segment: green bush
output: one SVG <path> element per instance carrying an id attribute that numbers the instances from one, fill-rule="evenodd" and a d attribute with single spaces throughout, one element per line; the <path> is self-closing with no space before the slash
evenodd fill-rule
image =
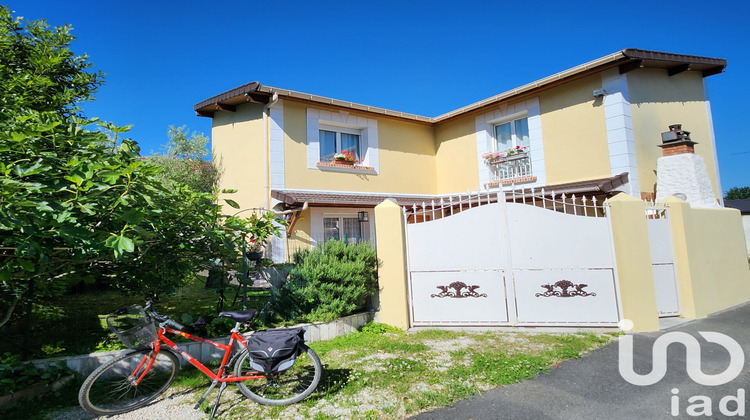
<path id="1" fill-rule="evenodd" d="M 402 334 L 405 332 L 397 327 L 392 326 L 387 324 L 371 321 L 366 324 L 360 328 L 360 332 L 365 333 L 380 335 L 388 333 Z"/>
<path id="2" fill-rule="evenodd" d="M 367 301 L 377 290 L 377 260 L 375 250 L 368 244 L 348 245 L 340 241 L 330 240 L 312 250 L 297 251 L 293 256 L 295 267 L 291 272 L 289 278 L 272 300 L 270 315 L 286 320 L 329 321 L 355 312 L 364 308 Z"/>
<path id="3" fill-rule="evenodd" d="M 64 376 L 72 375 L 73 373 L 68 367 L 61 363 L 51 365 L 44 369 L 38 368 L 31 364 L 23 363 L 19 362 L 18 357 L 13 356 L 6 352 L 4 356 L 0 356 L 0 396 L 10 395 L 17 391 L 24 389 L 37 384 L 50 384 Z"/>

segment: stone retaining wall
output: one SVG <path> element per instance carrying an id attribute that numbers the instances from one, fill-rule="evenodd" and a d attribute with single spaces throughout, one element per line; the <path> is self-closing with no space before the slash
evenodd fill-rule
<path id="1" fill-rule="evenodd" d="M 374 319 L 375 312 L 368 312 L 344 317 L 332 322 L 303 324 L 296 325 L 305 329 L 305 342 L 314 342 L 327 340 L 350 333 Z M 88 375 L 99 366 L 116 357 L 126 350 L 95 353 L 84 355 L 35 360 L 28 362 L 33 364 L 38 368 L 43 369 L 53 364 L 64 363 L 72 370 L 84 375 Z M 192 342 L 176 343 L 182 348 L 203 363 L 220 359 L 223 355 L 223 351 L 206 343 Z M 228 337 L 211 339 L 216 342 L 228 344 Z M 180 357 L 181 364 L 186 366 L 187 362 Z"/>

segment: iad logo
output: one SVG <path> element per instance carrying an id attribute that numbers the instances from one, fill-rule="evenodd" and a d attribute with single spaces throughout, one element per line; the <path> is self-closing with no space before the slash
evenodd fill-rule
<path id="1" fill-rule="evenodd" d="M 714 386 L 726 384 L 736 378 L 741 372 L 744 365 L 744 353 L 741 347 L 735 340 L 728 336 L 717 332 L 698 332 L 708 342 L 721 345 L 729 352 L 730 358 L 729 366 L 723 372 L 716 374 L 704 374 L 701 368 L 701 346 L 696 338 L 684 332 L 668 332 L 656 339 L 652 351 L 652 371 L 644 376 L 633 371 L 633 336 L 624 336 L 619 339 L 619 370 L 622 377 L 631 384 L 642 386 L 647 386 L 657 383 L 665 376 L 667 369 L 667 349 L 670 344 L 680 343 L 686 347 L 686 369 L 689 376 L 696 383 L 707 386 Z"/>
<path id="2" fill-rule="evenodd" d="M 716 386 L 725 384 L 737 378 L 743 369 L 745 357 L 742 347 L 732 338 L 724 334 L 716 332 L 698 332 L 707 342 L 718 344 L 726 349 L 729 354 L 729 365 L 723 372 L 716 374 L 705 374 L 701 368 L 701 345 L 696 338 L 689 334 L 682 332 L 668 332 L 657 338 L 654 343 L 652 350 L 652 368 L 649 374 L 639 374 L 633 371 L 633 336 L 623 336 L 619 341 L 619 372 L 625 381 L 638 386 L 648 386 L 656 383 L 663 379 L 667 371 L 667 349 L 671 343 L 680 343 L 686 348 L 686 370 L 688 375 L 694 382 L 706 386 Z M 745 416 L 745 392 L 744 388 L 739 388 L 736 397 L 731 394 L 722 398 L 719 402 L 718 408 L 721 413 L 727 416 Z M 712 399 L 706 396 L 697 395 L 689 398 L 688 402 L 692 403 L 685 411 L 690 416 L 712 416 Z M 680 389 L 674 388 L 672 392 L 670 413 L 674 416 L 678 416 L 680 412 L 678 393 Z M 619 326 L 626 331 L 632 329 L 632 322 L 624 319 Z M 737 407 L 733 410 L 729 408 L 730 402 Z"/>

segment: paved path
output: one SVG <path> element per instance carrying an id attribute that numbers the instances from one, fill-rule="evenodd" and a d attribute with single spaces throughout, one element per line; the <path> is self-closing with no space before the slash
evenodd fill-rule
<path id="1" fill-rule="evenodd" d="M 591 353 L 582 358 L 561 363 L 560 367 L 547 374 L 516 384 L 491 390 L 483 394 L 461 402 L 452 407 L 424 413 L 414 418 L 455 420 L 466 419 L 527 419 L 531 420 L 554 419 L 606 419 L 610 420 L 637 419 L 750 418 L 750 362 L 750 304 L 745 304 L 707 318 L 679 325 L 657 333 L 635 334 L 634 339 L 634 364 L 636 373 L 646 374 L 651 371 L 653 341 L 663 334 L 674 331 L 684 331 L 697 338 L 701 344 L 703 373 L 710 374 L 722 373 L 729 365 L 729 352 L 717 344 L 708 343 L 696 332 L 711 331 L 726 334 L 741 345 L 745 354 L 745 365 L 738 377 L 724 385 L 708 387 L 694 382 L 687 376 L 685 347 L 680 344 L 669 345 L 667 374 L 661 381 L 649 386 L 636 386 L 625 381 L 619 373 L 618 366 L 619 345 L 615 343 Z M 744 389 L 745 416 L 726 416 L 719 411 L 720 400 L 727 395 L 738 396 L 739 389 Z M 711 416 L 692 416 L 703 412 L 703 408 L 695 407 L 698 413 L 686 411 L 691 406 L 702 401 L 687 402 L 693 396 L 705 396 L 711 398 Z M 678 389 L 678 416 L 672 416 L 673 389 Z M 726 408 L 731 415 L 739 407 L 733 402 L 729 402 Z"/>

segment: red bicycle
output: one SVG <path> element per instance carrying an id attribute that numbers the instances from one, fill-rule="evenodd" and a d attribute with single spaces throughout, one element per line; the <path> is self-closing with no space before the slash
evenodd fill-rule
<path id="1" fill-rule="evenodd" d="M 318 385 L 322 372 L 322 364 L 314 351 L 304 344 L 304 330 L 297 328 L 256 331 L 246 338 L 239 333 L 240 326 L 251 321 L 258 313 L 254 310 L 220 312 L 219 316 L 235 320 L 227 345 L 183 332 L 184 327 L 167 316 L 156 313 L 150 299 L 144 309 L 134 305 L 109 316 L 106 321 L 124 344 L 132 349 L 96 369 L 84 382 L 79 392 L 79 403 L 88 412 L 98 415 L 112 415 L 127 412 L 145 406 L 167 390 L 177 376 L 180 366 L 177 353 L 211 379 L 211 385 L 194 408 L 199 408 L 216 385 L 220 385 L 219 392 L 210 417 L 216 414 L 221 396 L 228 383 L 236 383 L 242 394 L 258 403 L 268 405 L 284 405 L 296 403 L 309 396 Z M 224 351 L 220 366 L 215 373 L 164 335 L 165 332 L 208 344 Z"/>

